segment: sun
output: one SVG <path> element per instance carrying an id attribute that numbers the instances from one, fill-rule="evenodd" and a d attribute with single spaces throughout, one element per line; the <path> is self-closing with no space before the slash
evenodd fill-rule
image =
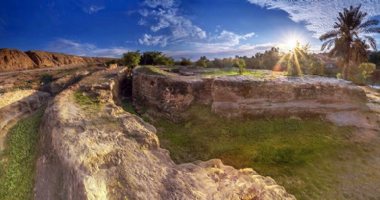
<path id="1" fill-rule="evenodd" d="M 283 45 L 281 45 L 283 50 L 286 51 L 290 51 L 294 50 L 297 46 L 303 42 L 303 37 L 298 34 L 294 34 L 294 33 L 292 34 L 287 34 L 287 35 L 283 37 Z"/>
<path id="2" fill-rule="evenodd" d="M 293 50 L 295 47 L 296 49 L 297 43 L 299 43 L 299 39 L 295 37 L 290 37 L 286 39 L 286 49 L 291 50 Z"/>

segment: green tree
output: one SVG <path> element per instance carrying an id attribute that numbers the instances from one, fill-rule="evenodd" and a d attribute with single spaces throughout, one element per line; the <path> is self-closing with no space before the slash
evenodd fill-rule
<path id="1" fill-rule="evenodd" d="M 376 64 L 377 68 L 380 69 L 380 51 L 376 51 L 378 52 L 372 52 L 369 57 L 369 62 Z"/>
<path id="2" fill-rule="evenodd" d="M 373 27 L 379 24 L 378 20 L 373 19 L 365 21 L 367 13 L 360 10 L 361 6 L 360 5 L 356 7 L 345 8 L 343 12 L 339 12 L 339 15 L 332 30 L 320 36 L 320 41 L 325 41 L 321 47 L 322 51 L 325 50 L 330 50 L 330 55 L 335 56 L 341 57 L 343 61 L 343 71 L 342 69 L 343 78 L 348 79 L 349 75 L 349 67 L 357 64 L 366 60 L 367 58 L 367 53 L 370 45 L 374 49 L 376 49 L 376 42 L 374 38 L 364 34 L 369 33 L 380 33 L 380 27 Z M 363 38 L 359 36 L 364 35 Z"/>
<path id="3" fill-rule="evenodd" d="M 149 52 L 144 52 L 141 58 L 140 64 L 143 65 L 163 65 L 170 66 L 174 64 L 174 60 L 170 57 L 167 56 L 161 52 L 155 51 L 147 51 Z"/>
<path id="4" fill-rule="evenodd" d="M 242 75 L 246 66 L 246 63 L 244 59 L 236 58 L 234 62 L 233 66 L 238 68 L 239 70 L 239 74 Z"/>
<path id="5" fill-rule="evenodd" d="M 184 66 L 189 66 L 193 64 L 191 60 L 186 58 L 181 58 L 180 63 L 179 61 L 179 65 Z"/>
<path id="6" fill-rule="evenodd" d="M 195 64 L 197 65 L 195 66 L 203 67 L 207 67 L 207 66 L 209 62 L 209 61 L 206 56 L 203 56 L 201 57 L 200 58 L 198 61 L 197 60 Z"/>
<path id="7" fill-rule="evenodd" d="M 134 51 L 136 52 L 128 52 L 123 54 L 122 60 L 123 64 L 129 67 L 133 68 L 137 66 L 138 65 L 139 65 L 141 59 L 141 55 L 139 51 Z"/>
<path id="8" fill-rule="evenodd" d="M 350 79 L 355 83 L 361 85 L 365 85 L 373 73 L 376 69 L 376 65 L 373 63 L 363 63 L 358 66 L 353 68 L 354 74 Z"/>

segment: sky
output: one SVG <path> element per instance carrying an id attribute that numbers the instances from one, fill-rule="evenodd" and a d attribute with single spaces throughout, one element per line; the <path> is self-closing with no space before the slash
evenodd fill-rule
<path id="1" fill-rule="evenodd" d="M 204 55 L 210 58 L 240 55 L 250 56 L 276 46 L 285 51 L 295 40 L 304 44 L 309 43 L 313 51 L 318 52 L 321 44 L 317 37 L 331 29 L 339 12 L 345 7 L 362 4 L 362 10 L 368 13 L 368 18 L 380 19 L 380 0 L 254 0 L 16 0 L 1 0 L 2 4 L 0 8 L 0 48 L 15 48 L 23 50 L 42 50 L 86 56 L 119 57 L 127 51 L 161 51 L 170 56 L 177 58 L 184 57 L 194 59 Z M 379 45 L 380 41 L 380 36 L 375 36 Z"/>

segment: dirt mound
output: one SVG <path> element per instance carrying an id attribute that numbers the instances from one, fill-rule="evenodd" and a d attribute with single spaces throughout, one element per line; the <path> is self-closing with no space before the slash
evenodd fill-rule
<path id="1" fill-rule="evenodd" d="M 16 49 L 0 49 L 0 71 L 7 71 L 18 70 L 35 68 L 37 66 L 36 65 L 30 57 L 25 53 Z"/>
<path id="2" fill-rule="evenodd" d="M 16 49 L 0 49 L 0 71 L 8 71 L 29 69 L 36 68 L 54 67 L 67 66 L 94 64 L 104 63 L 110 59 L 107 58 L 84 57 L 59 53 L 55 53 L 42 51 L 31 51 L 23 52 Z"/>

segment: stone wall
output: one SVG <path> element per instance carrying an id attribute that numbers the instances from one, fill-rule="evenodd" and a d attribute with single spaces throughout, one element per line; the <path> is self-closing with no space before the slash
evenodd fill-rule
<path id="1" fill-rule="evenodd" d="M 143 108 L 156 115 L 162 115 L 175 121 L 181 118 L 183 112 L 187 110 L 191 105 L 198 104 L 211 105 L 213 113 L 214 112 L 227 117 L 248 117 L 271 116 L 284 116 L 297 115 L 301 116 L 318 115 L 324 115 L 333 112 L 348 111 L 362 109 L 367 109 L 365 105 L 366 99 L 365 93 L 362 89 L 342 80 L 328 78 L 307 76 L 299 78 L 282 76 L 270 77 L 236 76 L 214 77 L 190 76 L 181 76 L 177 74 L 172 74 L 164 75 L 144 73 L 143 71 L 135 70 L 133 80 L 133 97 L 134 105 L 141 110 Z"/>

